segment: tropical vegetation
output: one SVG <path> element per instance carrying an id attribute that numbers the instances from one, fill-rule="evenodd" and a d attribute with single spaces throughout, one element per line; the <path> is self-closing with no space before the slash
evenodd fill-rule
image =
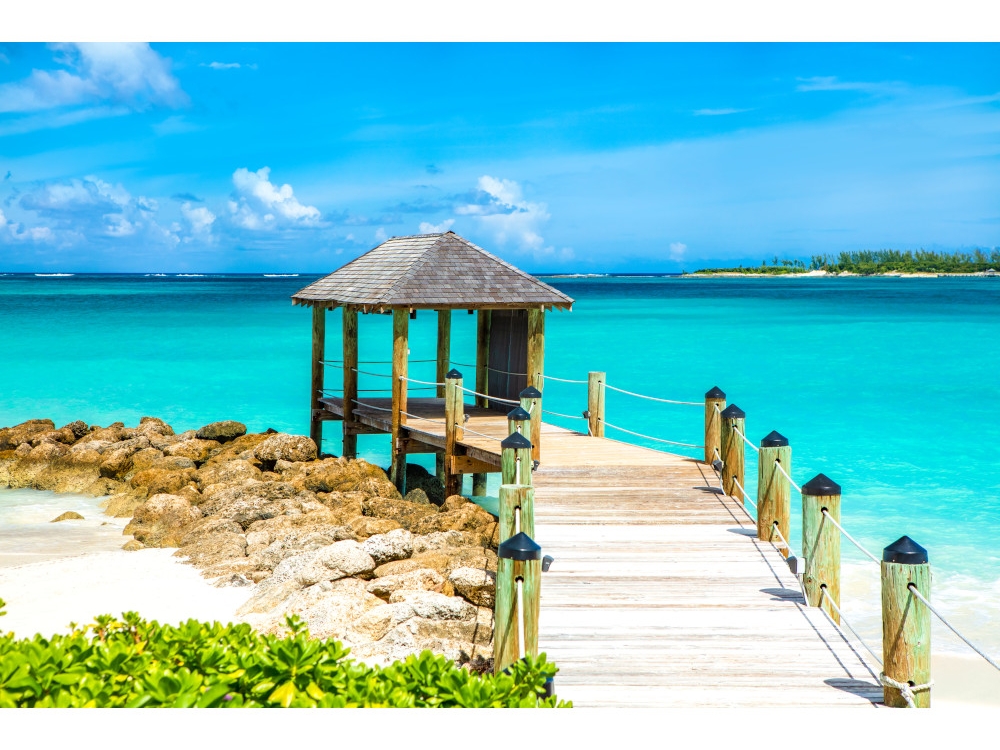
<path id="1" fill-rule="evenodd" d="M 912 251 L 889 250 L 841 252 L 837 255 L 813 255 L 807 265 L 803 260 L 773 258 L 769 265 L 766 259 L 758 266 L 702 269 L 695 273 L 702 274 L 733 273 L 774 275 L 797 274 L 821 270 L 830 273 L 850 273 L 860 275 L 892 273 L 938 273 L 942 274 L 961 273 L 979 273 L 994 270 L 1000 273 L 1000 247 L 989 250 L 977 249 L 971 252 L 942 252 L 922 250 Z"/>

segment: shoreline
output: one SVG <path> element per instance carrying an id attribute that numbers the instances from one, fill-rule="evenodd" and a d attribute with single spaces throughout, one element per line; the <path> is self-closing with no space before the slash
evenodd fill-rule
<path id="1" fill-rule="evenodd" d="M 697 272 L 680 274 L 679 278 L 689 279 L 694 278 L 953 278 L 965 278 L 976 277 L 991 278 L 1000 277 L 1000 273 L 980 272 L 959 273 L 915 272 L 883 272 L 868 274 L 860 274 L 852 272 L 844 272 L 832 273 L 824 271 L 795 272 L 783 273 L 743 273 L 735 271 L 726 271 L 722 272 Z"/>

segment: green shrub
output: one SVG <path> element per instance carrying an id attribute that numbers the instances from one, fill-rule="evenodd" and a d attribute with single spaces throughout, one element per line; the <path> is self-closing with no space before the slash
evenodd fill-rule
<path id="1" fill-rule="evenodd" d="M 558 671 L 543 656 L 516 663 L 507 675 L 479 675 L 455 666 L 452 661 L 428 651 L 382 668 L 367 666 L 347 658 L 349 652 L 340 642 L 312 640 L 298 617 L 288 617 L 289 636 L 261 635 L 245 624 L 204 623 L 192 619 L 176 627 L 143 620 L 135 613 L 125 613 L 120 620 L 107 616 L 98 617 L 93 625 L 74 629 L 68 634 L 17 640 L 12 633 L 0 634 L 0 707 L 550 707 L 572 705 L 545 697 L 545 682 Z"/>

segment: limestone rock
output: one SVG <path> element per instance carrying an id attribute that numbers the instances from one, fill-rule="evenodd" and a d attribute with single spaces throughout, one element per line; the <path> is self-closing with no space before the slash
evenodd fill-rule
<path id="1" fill-rule="evenodd" d="M 27 421 L 12 427 L 0 429 L 0 451 L 15 450 L 23 443 L 30 443 L 31 438 L 38 434 L 50 432 L 55 429 L 54 421 L 47 419 L 37 419 Z"/>
<path id="2" fill-rule="evenodd" d="M 171 426 L 161 419 L 155 417 L 145 416 L 140 419 L 138 428 L 136 429 L 137 435 L 145 436 L 152 440 L 155 436 L 164 437 L 169 437 L 174 435 L 174 431 Z"/>
<path id="3" fill-rule="evenodd" d="M 428 496 L 424 490 L 420 488 L 414 488 L 407 493 L 404 498 L 407 501 L 426 505 L 431 503 Z"/>
<path id="4" fill-rule="evenodd" d="M 150 495 L 175 493 L 183 487 L 196 481 L 196 472 L 192 469 L 167 469 L 155 467 L 136 472 L 129 481 L 130 486 L 137 488 L 146 488 Z"/>
<path id="5" fill-rule="evenodd" d="M 389 562 L 378 566 L 375 570 L 375 576 L 382 577 L 396 575 L 424 568 L 430 568 L 440 572 L 447 571 L 451 559 L 445 554 L 430 552 L 414 556 L 410 558 Z"/>
<path id="6" fill-rule="evenodd" d="M 402 527 L 415 533 L 420 521 L 429 517 L 433 517 L 438 515 L 436 506 L 430 505 L 421 505 L 400 499 L 381 497 L 368 497 L 362 503 L 362 509 L 365 516 L 387 519 L 398 522 Z M 431 528 L 427 531 L 444 530 L 436 528 Z"/>
<path id="7" fill-rule="evenodd" d="M 359 538 L 366 538 L 377 535 L 382 535 L 397 529 L 401 529 L 400 524 L 393 520 L 378 518 L 372 518 L 365 516 L 359 516 L 348 521 L 348 525 L 357 536 Z"/>
<path id="8" fill-rule="evenodd" d="M 140 541 L 133 539 L 124 544 L 121 548 L 125 551 L 136 551 L 146 548 Z"/>
<path id="9" fill-rule="evenodd" d="M 75 439 L 73 442 L 85 436 L 89 431 L 87 424 L 80 419 L 63 426 L 59 431 L 63 432 L 67 431 L 73 434 Z"/>
<path id="10" fill-rule="evenodd" d="M 443 486 L 439 479 L 421 466 L 416 464 L 408 464 L 406 468 L 406 486 L 410 492 L 417 489 L 424 493 L 430 503 L 439 506 L 443 503 L 445 499 Z"/>
<path id="11" fill-rule="evenodd" d="M 214 449 L 219 447 L 220 443 L 214 440 L 205 440 L 196 438 L 192 438 L 171 444 L 162 449 L 167 456 L 177 456 L 187 458 L 199 464 L 207 460 Z"/>
<path id="12" fill-rule="evenodd" d="M 412 608 L 417 616 L 431 620 L 472 620 L 476 618 L 477 611 L 475 607 L 462 599 L 430 591 L 409 591 L 402 590 L 391 593 L 390 603 L 404 602 Z"/>
<path id="13" fill-rule="evenodd" d="M 197 438 L 205 440 L 212 440 L 224 443 L 231 441 L 246 434 L 247 429 L 245 424 L 231 420 L 226 420 L 208 424 L 200 428 L 196 434 Z"/>
<path id="14" fill-rule="evenodd" d="M 325 547 L 317 551 L 316 561 L 331 570 L 340 573 L 337 577 L 357 576 L 371 574 L 376 567 L 374 559 L 355 541 L 344 540 Z"/>
<path id="15" fill-rule="evenodd" d="M 379 534 L 367 538 L 362 545 L 362 549 L 373 558 L 377 565 L 392 561 L 411 557 L 413 550 L 413 534 L 400 528 L 387 533 Z"/>
<path id="16" fill-rule="evenodd" d="M 131 472 L 135 472 L 160 465 L 164 458 L 163 452 L 151 446 L 136 451 L 131 457 Z"/>
<path id="17" fill-rule="evenodd" d="M 299 461 L 311 461 L 317 457 L 317 449 L 315 443 L 307 437 L 278 433 L 270 436 L 256 447 L 254 451 L 257 458 L 264 462 L 272 463 L 281 460 L 294 462 Z"/>
<path id="18" fill-rule="evenodd" d="M 427 568 L 421 568 L 404 573 L 376 578 L 369 582 L 366 587 L 367 591 L 387 601 L 394 592 L 402 590 L 424 590 L 440 592 L 445 580 L 441 574 L 434 570 Z"/>
<path id="19" fill-rule="evenodd" d="M 413 553 L 417 554 L 430 551 L 439 551 L 473 545 L 473 538 L 459 531 L 450 530 L 442 532 L 433 532 L 429 534 L 416 536 L 413 537 Z"/>
<path id="20" fill-rule="evenodd" d="M 150 447 L 150 442 L 144 435 L 137 438 L 122 441 L 107 448 L 102 454 L 102 458 L 99 469 L 101 476 L 109 478 L 121 478 L 133 468 L 132 456 L 139 451 Z"/>
<path id="21" fill-rule="evenodd" d="M 211 462 L 204 465 L 197 471 L 197 479 L 199 486 L 203 489 L 214 484 L 232 484 L 241 483 L 247 480 L 259 480 L 261 476 L 260 470 L 249 462 L 238 459 L 224 462 Z"/>
<path id="22" fill-rule="evenodd" d="M 52 441 L 45 441 L 28 451 L 27 458 L 32 461 L 45 462 L 54 460 L 68 454 L 70 450 L 66 445 Z"/>
<path id="23" fill-rule="evenodd" d="M 299 615 L 306 623 L 313 638 L 344 638 L 369 610 L 385 605 L 383 601 L 364 590 L 364 582 L 350 578 L 332 582 L 325 581 L 301 590 L 293 591 L 275 606 L 267 607 L 257 598 L 261 596 L 261 590 L 270 580 L 258 585 L 258 591 L 238 612 L 243 613 L 245 609 L 264 610 L 264 614 L 248 613 L 244 619 L 261 632 L 281 633 L 286 630 L 284 622 L 285 613 Z"/>
<path id="24" fill-rule="evenodd" d="M 67 511 L 58 516 L 50 521 L 53 523 L 70 520 L 84 520 L 84 517 L 80 514 L 76 512 L 72 511 Z"/>
<path id="25" fill-rule="evenodd" d="M 81 438 L 78 442 L 82 443 L 99 442 L 116 443 L 129 438 L 134 437 L 125 427 L 123 422 L 116 422 L 105 429 L 95 425 L 91 426 L 89 433 Z"/>
<path id="26" fill-rule="evenodd" d="M 455 592 L 473 604 L 483 607 L 493 607 L 495 600 L 496 573 L 488 570 L 469 567 L 461 567 L 451 571 L 447 579 L 452 585 Z"/>
<path id="27" fill-rule="evenodd" d="M 227 487 L 207 495 L 201 505 L 203 513 L 222 515 L 233 520 L 246 529 L 256 521 L 286 514 L 297 514 L 303 512 L 305 504 L 311 502 L 318 508 L 323 508 L 313 496 L 297 494 L 293 486 L 280 482 L 274 482 L 247 480 L 241 484 Z"/>
<path id="28" fill-rule="evenodd" d="M 239 458 L 258 465 L 260 461 L 253 454 L 253 450 L 270 436 L 264 434 L 246 434 L 225 443 L 221 443 L 219 448 L 215 449 L 209 458 L 209 462 L 226 462 Z"/>
<path id="29" fill-rule="evenodd" d="M 139 541 L 150 547 L 167 547 L 180 545 L 184 527 L 201 518 L 202 514 L 185 499 L 175 495 L 158 494 L 151 497 L 136 509 L 133 519 L 126 527 L 124 533 L 131 534 Z"/>
<path id="30" fill-rule="evenodd" d="M 145 501 L 147 497 L 145 490 L 138 490 L 134 488 L 129 488 L 131 490 L 114 494 L 102 503 L 106 515 L 119 518 L 133 516 L 135 509 Z"/>

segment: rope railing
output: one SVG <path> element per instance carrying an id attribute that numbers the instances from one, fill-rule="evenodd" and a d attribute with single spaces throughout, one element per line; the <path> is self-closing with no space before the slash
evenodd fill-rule
<path id="1" fill-rule="evenodd" d="M 577 415 L 570 415 L 561 413 L 546 409 L 542 409 L 542 414 L 549 414 L 555 416 L 569 419 L 586 420 L 588 417 Z"/>
<path id="2" fill-rule="evenodd" d="M 391 374 L 377 373 L 362 370 L 355 368 L 350 368 L 355 372 L 359 374 L 370 375 L 368 376 L 387 378 L 391 379 L 393 377 Z"/>
<path id="3" fill-rule="evenodd" d="M 502 442 L 503 438 L 500 438 L 475 431 L 470 428 L 455 423 L 455 427 L 463 430 L 464 432 L 469 433 L 491 440 Z"/>
<path id="4" fill-rule="evenodd" d="M 746 437 L 742 431 L 737 428 L 733 428 L 733 431 L 740 436 L 745 443 L 756 452 L 759 454 L 760 448 L 757 446 Z"/>
<path id="5" fill-rule="evenodd" d="M 638 437 L 655 441 L 662 443 L 686 447 L 693 448 L 703 448 L 705 446 L 668 440 L 635 432 L 619 426 L 610 423 L 603 419 L 597 420 L 606 426 Z"/>
<path id="6" fill-rule="evenodd" d="M 829 594 L 827 587 L 824 585 L 820 587 L 820 601 L 826 600 L 839 617 L 842 624 L 846 626 L 847 628 L 876 661 L 880 667 L 883 665 L 882 659 L 869 645 L 865 640 L 850 623 L 846 618 L 837 604 Z"/>
<path id="7" fill-rule="evenodd" d="M 460 385 L 459 389 L 466 393 L 488 399 L 488 400 L 518 406 L 520 405 L 520 401 L 505 399 L 478 392 Z"/>
<path id="8" fill-rule="evenodd" d="M 445 421 L 441 420 L 432 419 L 401 410 L 400 413 L 412 418 L 423 421 L 429 422 L 447 427 L 447 423 Z"/>
<path id="9" fill-rule="evenodd" d="M 430 381 L 425 381 L 412 378 L 407 376 L 401 375 L 397 377 L 401 380 L 404 380 L 409 383 L 410 382 L 416 383 L 427 386 L 442 387 L 446 386 L 446 383 L 441 382 L 441 383 Z"/>
<path id="10" fill-rule="evenodd" d="M 673 400 L 650 396 L 633 392 L 613 386 L 605 382 L 601 382 L 603 387 L 626 395 L 657 402 L 680 405 L 688 405 L 704 407 L 704 402 L 692 402 Z"/>
<path id="11" fill-rule="evenodd" d="M 736 477 L 732 477 L 733 481 L 740 490 L 744 497 L 746 501 L 750 503 L 753 507 L 756 512 L 757 508 L 757 505 L 750 497 L 739 481 Z"/>
<path id="12" fill-rule="evenodd" d="M 780 473 L 782 473 L 792 486 L 794 486 L 801 495 L 802 489 L 791 477 L 781 464 L 780 461 L 774 461 L 775 465 L 778 469 Z"/>
<path id="13" fill-rule="evenodd" d="M 324 365 L 337 366 L 343 366 L 343 360 L 328 360 L 324 359 L 319 361 Z M 356 364 L 365 364 L 392 365 L 393 361 L 363 361 L 359 360 Z M 417 360 L 407 359 L 408 363 L 412 364 L 421 363 L 433 363 L 437 361 L 436 359 L 431 359 Z"/>
<path id="14" fill-rule="evenodd" d="M 880 559 L 871 553 L 847 532 L 833 517 L 825 508 L 821 512 L 826 519 L 833 523 L 848 540 L 863 553 L 877 564 L 881 563 Z"/>
<path id="15" fill-rule="evenodd" d="M 390 408 L 381 407 L 359 401 L 355 399 L 352 399 L 352 402 L 357 405 L 360 406 L 381 411 L 390 412 L 394 409 Z"/>
<path id="16" fill-rule="evenodd" d="M 781 532 L 778 522 L 774 521 L 772 525 L 772 535 L 777 534 L 782 543 L 786 546 L 783 547 L 789 552 L 787 553 L 792 554 L 792 549 L 790 544 Z M 773 540 L 769 538 L 768 542 L 769 540 L 773 545 Z"/>
<path id="17" fill-rule="evenodd" d="M 1000 665 L 990 657 L 980 648 L 972 642 L 961 633 L 942 616 L 937 610 L 920 592 L 913 583 L 908 584 L 909 591 L 917 598 L 947 627 L 967 645 L 988 662 L 991 666 L 1000 671 Z"/>
<path id="18" fill-rule="evenodd" d="M 573 384 L 580 384 L 587 385 L 589 381 L 583 380 L 579 380 L 567 379 L 561 378 L 546 374 L 539 373 L 538 376 L 546 380 L 552 380 L 558 382 Z"/>
<path id="19" fill-rule="evenodd" d="M 494 373 L 518 376 L 527 377 L 527 372 L 512 372 L 503 370 L 486 365 L 484 369 Z M 450 364 L 461 367 L 476 369 L 476 365 L 452 361 Z"/>

